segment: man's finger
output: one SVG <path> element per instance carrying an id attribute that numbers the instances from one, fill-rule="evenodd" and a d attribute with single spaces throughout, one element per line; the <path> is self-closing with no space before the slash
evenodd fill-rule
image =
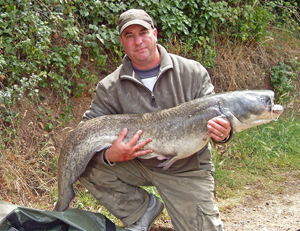
<path id="1" fill-rule="evenodd" d="M 220 135 L 217 133 L 224 133 L 225 129 L 226 131 L 225 127 L 224 127 L 214 120 L 213 119 L 209 121 L 208 122 L 208 128 L 211 132 L 217 134 L 215 135 Z"/>
<path id="2" fill-rule="evenodd" d="M 127 128 L 124 128 L 120 133 L 116 140 L 123 141 L 126 136 L 128 131 Z"/>
<path id="3" fill-rule="evenodd" d="M 208 123 L 207 128 L 210 130 L 211 134 L 211 135 L 214 139 L 214 135 L 218 137 L 220 137 L 223 133 L 223 136 L 225 132 L 224 132 L 225 130 L 218 128 L 217 130 L 215 126 L 217 125 L 215 124 L 213 125 L 209 124 Z"/>
<path id="4" fill-rule="evenodd" d="M 227 137 L 230 132 L 231 128 L 231 124 L 230 123 L 227 119 L 219 117 L 216 117 L 208 121 L 208 123 L 207 127 L 211 132 L 211 137 L 216 140 L 219 141 L 220 141 Z"/>
<path id="5" fill-rule="evenodd" d="M 209 122 L 212 121 L 221 126 L 225 128 L 226 129 L 230 128 L 231 127 L 230 122 L 228 119 L 221 117 L 214 117 L 214 118 L 209 121 Z"/>
<path id="6" fill-rule="evenodd" d="M 134 146 L 135 151 L 138 151 L 146 145 L 152 141 L 152 138 L 147 138 L 149 139 L 146 139 L 138 143 Z"/>
<path id="7" fill-rule="evenodd" d="M 130 145 L 133 147 L 135 145 L 142 134 L 142 130 L 138 130 L 140 131 L 137 131 L 135 135 L 132 137 L 128 143 Z"/>
<path id="8" fill-rule="evenodd" d="M 136 153 L 136 157 L 139 157 L 145 155 L 149 153 L 152 153 L 154 151 L 151 149 L 147 149 L 145 150 L 141 150 L 137 152 Z"/>

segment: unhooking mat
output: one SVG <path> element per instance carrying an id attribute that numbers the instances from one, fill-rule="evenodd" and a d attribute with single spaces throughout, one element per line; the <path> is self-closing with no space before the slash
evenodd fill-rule
<path id="1" fill-rule="evenodd" d="M 69 209 L 63 212 L 50 211 L 46 211 L 29 208 L 21 207 L 15 207 L 17 208 L 10 207 L 10 213 L 5 216 L 0 222 L 0 231 L 126 231 L 126 229 L 122 229 L 118 227 L 102 214 L 89 212 L 77 209 Z M 7 204 L 7 206 L 11 206 L 11 204 Z M 2 208 L 5 205 L 1 204 Z"/>

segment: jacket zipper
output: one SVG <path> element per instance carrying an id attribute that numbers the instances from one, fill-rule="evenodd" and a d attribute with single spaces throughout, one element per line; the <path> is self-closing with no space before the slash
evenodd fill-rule
<path id="1" fill-rule="evenodd" d="M 133 78 L 131 77 L 133 76 L 129 76 L 129 78 L 125 77 L 126 78 L 139 84 L 149 90 L 151 94 L 151 106 L 155 108 L 157 108 L 158 107 L 156 101 L 155 96 L 153 91 L 151 91 L 141 83 L 135 79 Z M 156 82 L 153 88 L 154 91 L 154 88 L 157 82 L 161 75 L 164 71 L 165 70 L 161 71 L 158 75 L 157 81 Z"/>
<path id="2" fill-rule="evenodd" d="M 155 96 L 153 92 L 154 91 L 151 91 L 141 83 L 140 82 L 136 80 L 131 78 L 126 78 L 137 83 L 145 88 L 150 92 L 151 96 L 151 106 L 155 108 L 157 108 L 157 106 Z"/>
<path id="3" fill-rule="evenodd" d="M 155 96 L 153 92 L 151 92 L 152 104 L 151 102 L 152 107 L 158 108 L 157 107 Z"/>

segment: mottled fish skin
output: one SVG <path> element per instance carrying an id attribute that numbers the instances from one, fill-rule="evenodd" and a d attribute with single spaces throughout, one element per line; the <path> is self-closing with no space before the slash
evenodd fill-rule
<path id="1" fill-rule="evenodd" d="M 156 112 L 143 114 L 130 114 L 110 115 L 98 117 L 87 121 L 82 125 L 73 130 L 67 138 L 62 147 L 58 163 L 58 201 L 54 210 L 57 211 L 63 211 L 68 208 L 70 202 L 74 196 L 73 184 L 84 171 L 88 163 L 96 152 L 110 147 L 119 134 L 124 128 L 128 128 L 128 133 L 124 140 L 126 142 L 139 130 L 144 131 L 140 139 L 141 140 L 151 137 L 152 141 L 144 147 L 154 151 L 140 158 L 152 158 L 157 157 L 161 159 L 169 159 L 160 166 L 167 170 L 175 161 L 190 156 L 203 148 L 210 141 L 210 134 L 207 128 L 207 122 L 211 119 L 217 116 L 221 116 L 229 120 L 234 131 L 239 132 L 245 129 L 269 122 L 280 115 L 283 111 L 282 105 L 273 105 L 274 96 L 274 92 L 267 90 L 258 90 L 254 91 L 239 91 L 216 94 L 199 98 L 180 105 L 176 107 Z"/>

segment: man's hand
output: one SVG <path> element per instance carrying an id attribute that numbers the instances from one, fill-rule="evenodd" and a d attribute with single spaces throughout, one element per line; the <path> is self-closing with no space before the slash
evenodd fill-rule
<path id="1" fill-rule="evenodd" d="M 132 137 L 128 143 L 126 143 L 123 141 L 127 134 L 127 129 L 125 128 L 119 135 L 112 145 L 107 151 L 107 157 L 110 163 L 111 162 L 122 162 L 134 159 L 135 158 L 152 152 L 152 150 L 151 149 L 139 150 L 142 148 L 147 144 L 152 141 L 151 137 L 138 143 L 137 142 L 141 135 L 142 135 L 142 131 L 140 130 Z"/>
<path id="2" fill-rule="evenodd" d="M 227 138 L 230 133 L 231 129 L 231 127 L 230 123 L 227 119 L 220 117 L 214 117 L 214 118 L 208 121 L 208 123 L 207 127 L 211 133 L 211 137 L 216 141 L 221 141 Z"/>

